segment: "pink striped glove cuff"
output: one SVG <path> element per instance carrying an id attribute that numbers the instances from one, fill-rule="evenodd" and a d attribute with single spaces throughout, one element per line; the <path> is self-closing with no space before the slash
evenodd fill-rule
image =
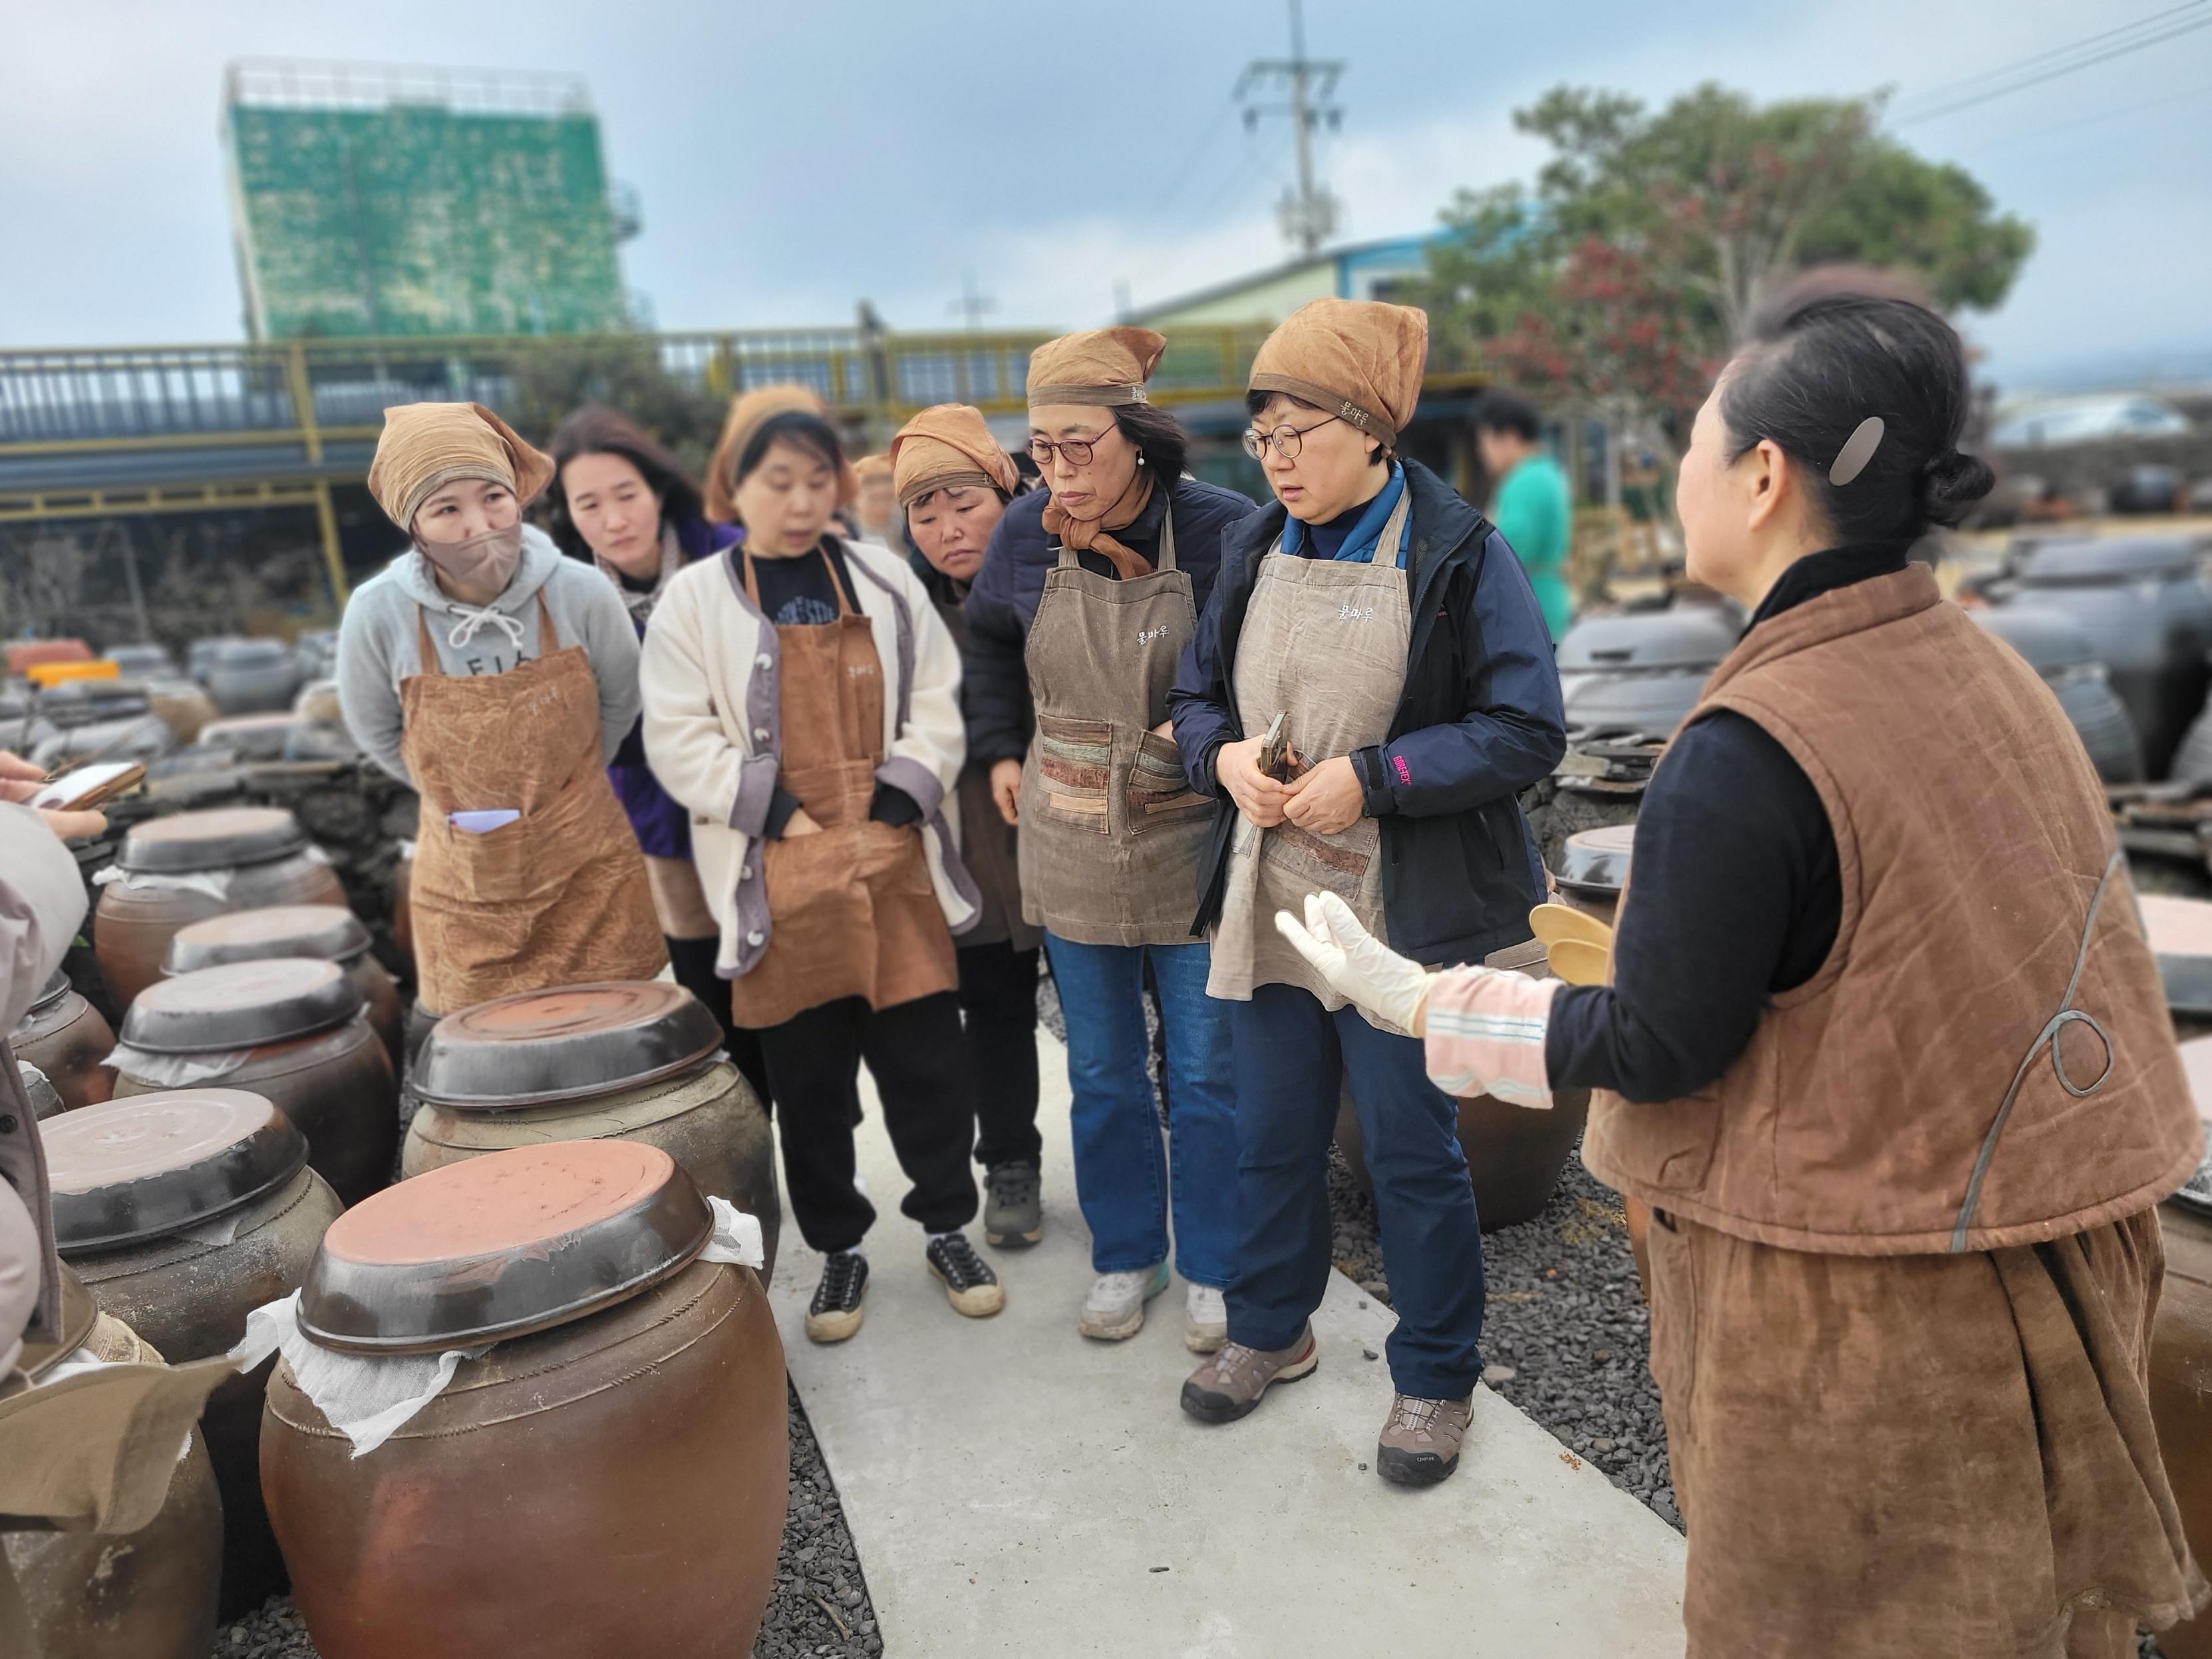
<path id="1" fill-rule="evenodd" d="M 1544 1056 L 1551 1004 L 1562 981 L 1480 967 L 1467 967 L 1439 972 L 1431 980 L 1425 1014 L 1425 1063 L 1431 1081 L 1457 1097 L 1485 1094 L 1513 1104 L 1548 1110 L 1553 1103 Z"/>

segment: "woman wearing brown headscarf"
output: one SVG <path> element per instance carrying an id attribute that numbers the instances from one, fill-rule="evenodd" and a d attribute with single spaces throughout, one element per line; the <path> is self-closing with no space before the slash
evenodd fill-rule
<path id="1" fill-rule="evenodd" d="M 968 602 L 966 714 L 976 759 L 989 763 L 1000 810 L 1021 826 L 1019 854 L 1025 919 L 1042 926 L 1066 1024 L 1075 1170 L 1097 1275 L 1077 1321 L 1084 1335 L 1120 1340 L 1139 1331 L 1148 1300 L 1168 1287 L 1170 1210 L 1176 1259 L 1187 1284 L 1183 1337 L 1194 1352 L 1219 1345 L 1233 1229 L 1234 1109 L 1223 1008 L 1206 997 L 1206 947 L 1189 935 L 1188 912 L 1212 808 L 1188 787 L 1166 726 L 1166 690 L 1212 586 L 1222 530 L 1250 509 L 1243 497 L 1184 476 L 1185 436 L 1174 417 L 1149 404 L 1146 386 L 1167 342 L 1152 331 L 1124 327 L 1067 336 L 1037 348 L 1029 365 L 1030 448 L 1050 492 L 1020 497 L 1005 512 Z M 1157 988 L 1166 1048 L 1167 1144 L 1150 1077 L 1144 992 L 1147 975 Z"/>
<path id="2" fill-rule="evenodd" d="M 1565 750 L 1560 690 L 1545 621 L 1522 568 L 1492 526 L 1436 475 L 1399 452 L 1423 383 L 1427 318 L 1412 307 L 1325 299 L 1304 307 L 1264 342 L 1251 371 L 1246 450 L 1260 461 L 1280 505 L 1257 512 L 1226 536 L 1216 596 L 1172 692 L 1176 734 L 1194 787 L 1221 801 L 1199 925 L 1212 939 L 1211 994 L 1231 1007 L 1237 1072 L 1240 1240 L 1228 1304 L 1230 1344 L 1184 1385 L 1184 1409 L 1205 1421 L 1229 1421 L 1254 1410 L 1268 1385 L 1307 1375 L 1317 1362 L 1310 1324 L 1330 1271 L 1327 1152 L 1345 1079 L 1359 1116 L 1398 1322 L 1387 1345 L 1396 1396 L 1379 1441 L 1377 1474 L 1401 1484 L 1431 1484 L 1452 1474 L 1479 1375 L 1485 1295 L 1480 1226 L 1452 1103 L 1426 1077 L 1420 1043 L 1395 1024 L 1353 1007 L 1274 932 L 1273 914 L 1316 890 L 1339 895 L 1395 949 L 1427 963 L 1467 962 L 1528 937 L 1528 913 L 1546 890 L 1534 840 L 1515 796 L 1551 770 Z"/>
<path id="3" fill-rule="evenodd" d="M 636 720 L 638 643 L 615 590 L 521 521 L 522 508 L 546 486 L 553 464 L 477 404 L 421 404 L 387 409 L 368 487 L 414 546 L 352 595 L 341 624 L 337 674 L 345 723 L 366 751 L 422 796 L 411 898 L 420 1005 L 439 1015 L 507 994 L 592 981 L 654 977 L 668 963 L 637 842 L 603 770 Z"/>

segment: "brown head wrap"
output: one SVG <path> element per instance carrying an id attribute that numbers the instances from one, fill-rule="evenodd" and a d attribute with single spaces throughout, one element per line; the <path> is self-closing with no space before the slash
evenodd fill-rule
<path id="1" fill-rule="evenodd" d="M 1343 420 L 1394 450 L 1418 403 L 1426 358 L 1428 319 L 1420 309 L 1382 302 L 1324 298 L 1307 303 L 1270 334 L 1255 356 L 1249 383 L 1250 390 L 1285 393 Z"/>
<path id="2" fill-rule="evenodd" d="M 476 478 L 504 483 L 514 490 L 519 503 L 526 506 L 550 481 L 556 468 L 550 459 L 520 439 L 495 413 L 476 403 L 420 403 L 388 408 L 367 483 L 380 507 L 400 529 L 411 533 L 414 515 L 434 492 L 457 479 Z"/>
<path id="3" fill-rule="evenodd" d="M 1039 346 L 1031 354 L 1027 377 L 1027 402 L 1030 409 L 1054 404 L 1116 406 L 1147 401 L 1144 387 L 1167 345 L 1164 335 L 1132 325 L 1068 334 Z"/>
<path id="4" fill-rule="evenodd" d="M 896 501 L 902 510 L 926 494 L 942 489 L 967 486 L 994 487 L 1011 497 L 1018 489 L 1020 477 L 1012 459 L 993 435 L 981 411 L 966 404 L 947 404 L 927 408 L 910 419 L 892 439 L 889 452 Z"/>
<path id="5" fill-rule="evenodd" d="M 765 422 L 779 415 L 798 411 L 829 421 L 829 407 L 817 393 L 799 385 L 775 385 L 748 392 L 733 399 L 708 466 L 704 491 L 706 517 L 716 522 L 736 522 L 738 516 L 734 499 L 738 465 L 752 437 Z M 852 502 L 858 492 L 858 481 L 852 464 L 842 458 L 842 450 L 837 465 L 838 506 Z"/>
<path id="6" fill-rule="evenodd" d="M 877 477 L 890 476 L 892 465 L 889 454 L 879 453 L 861 457 L 853 462 L 852 468 L 856 481 L 863 483 Z"/>

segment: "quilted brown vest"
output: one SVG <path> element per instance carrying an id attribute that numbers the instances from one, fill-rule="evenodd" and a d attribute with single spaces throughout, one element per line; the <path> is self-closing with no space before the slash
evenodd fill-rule
<path id="1" fill-rule="evenodd" d="M 1836 945 L 1809 981 L 1771 998 L 1747 1049 L 1710 1089 L 1668 1103 L 1636 1106 L 1610 1093 L 1595 1096 L 1583 1149 L 1589 1168 L 1615 1189 L 1728 1232 L 1784 1248 L 1857 1255 L 1981 1250 L 2049 1240 L 2143 1210 L 2176 1188 L 2197 1164 L 2202 1134 L 2100 781 L 2053 695 L 2023 660 L 1940 598 L 1931 573 L 1920 565 L 1811 599 L 1753 629 L 1713 675 L 1691 720 L 1722 708 L 1749 717 L 1788 749 L 1819 790 L 1837 841 L 1843 905 Z"/>

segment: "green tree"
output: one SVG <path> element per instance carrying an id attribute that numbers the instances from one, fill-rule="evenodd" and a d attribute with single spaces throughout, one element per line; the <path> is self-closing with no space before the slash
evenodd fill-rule
<path id="1" fill-rule="evenodd" d="M 627 415 L 666 447 L 696 477 L 702 470 L 718 432 L 727 399 L 670 374 L 663 366 L 658 343 L 647 335 L 548 337 L 520 349 L 514 361 L 512 422 L 522 435 L 538 445 L 547 443 L 562 420 L 582 404 L 600 403 Z"/>

